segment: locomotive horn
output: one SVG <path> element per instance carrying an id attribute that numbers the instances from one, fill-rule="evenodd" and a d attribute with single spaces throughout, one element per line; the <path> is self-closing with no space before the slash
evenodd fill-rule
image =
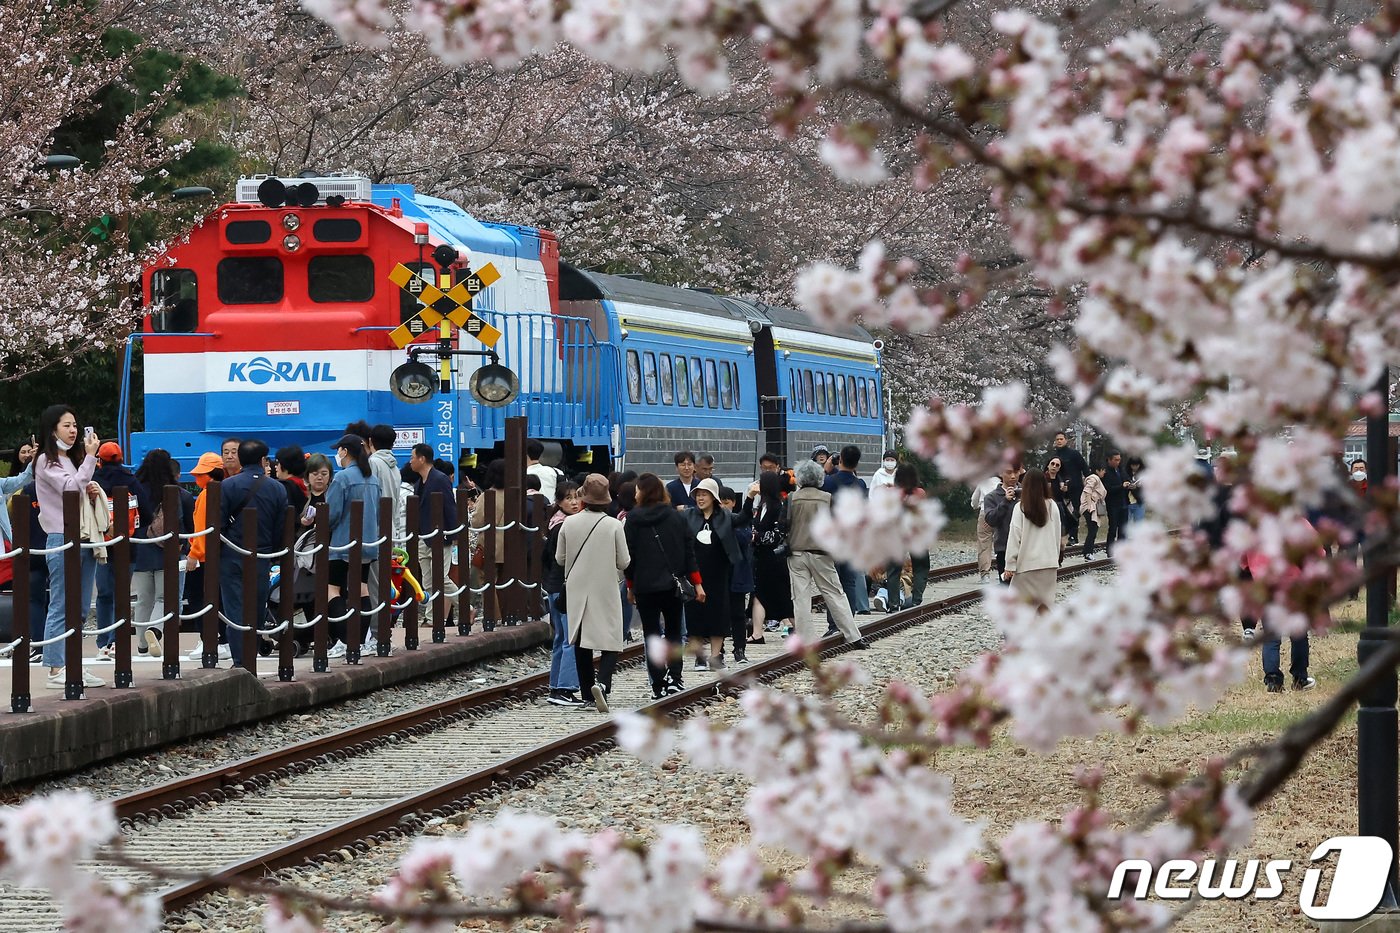
<path id="1" fill-rule="evenodd" d="M 287 190 L 285 185 L 277 178 L 269 177 L 260 184 L 257 190 L 259 202 L 266 207 L 273 208 L 279 207 L 285 202 Z"/>
<path id="2" fill-rule="evenodd" d="M 316 185 L 310 182 L 303 182 L 288 191 L 289 200 L 294 200 L 300 207 L 311 207 L 316 203 L 320 196 L 319 190 Z"/>

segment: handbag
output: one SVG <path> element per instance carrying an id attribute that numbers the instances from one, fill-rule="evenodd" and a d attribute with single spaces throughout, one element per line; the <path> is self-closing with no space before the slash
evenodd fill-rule
<path id="1" fill-rule="evenodd" d="M 674 594 L 684 602 L 694 601 L 697 597 L 697 591 L 695 585 L 685 578 L 671 570 L 670 574 L 674 585 Z M 663 543 L 653 526 L 652 532 L 667 562 L 669 571 L 670 565 L 670 560 Z"/>
<path id="2" fill-rule="evenodd" d="M 574 562 L 565 570 L 564 579 L 560 591 L 555 598 L 555 608 L 562 615 L 567 615 L 567 581 L 573 565 L 578 561 L 576 556 Z M 591 528 L 579 549 L 580 554 L 595 530 L 602 522 L 602 516 Z"/>
<path id="3" fill-rule="evenodd" d="M 756 544 L 765 547 L 772 548 L 775 556 L 786 557 L 790 550 L 787 539 L 787 535 L 783 527 L 783 513 L 786 509 L 786 502 L 780 506 L 779 515 L 779 520 L 771 527 L 764 529 L 757 537 Z"/>

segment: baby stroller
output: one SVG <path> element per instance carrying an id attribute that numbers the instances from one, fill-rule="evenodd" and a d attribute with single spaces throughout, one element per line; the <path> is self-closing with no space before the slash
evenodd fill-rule
<path id="1" fill-rule="evenodd" d="M 299 609 L 308 620 L 314 613 L 314 554 L 303 554 L 313 548 L 315 529 L 308 529 L 299 536 L 295 543 L 292 575 L 293 619 Z M 281 561 L 274 561 L 271 566 L 269 600 L 264 613 L 263 628 L 275 628 L 280 624 L 277 615 L 281 599 L 282 574 Z M 291 632 L 295 642 L 295 656 L 300 657 L 310 651 L 313 641 L 313 628 L 298 629 L 293 625 Z M 277 649 L 276 637 L 259 636 L 259 655 L 266 657 L 272 655 Z"/>

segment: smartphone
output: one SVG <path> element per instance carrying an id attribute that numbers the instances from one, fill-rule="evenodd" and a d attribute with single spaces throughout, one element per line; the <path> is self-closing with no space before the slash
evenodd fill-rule
<path id="1" fill-rule="evenodd" d="M 314 522 L 317 514 L 316 506 L 312 505 L 308 505 L 305 509 L 302 516 L 302 520 L 307 523 Z"/>
<path id="2" fill-rule="evenodd" d="M 84 429 L 85 438 L 87 436 L 92 436 L 96 434 L 94 427 L 90 426 L 86 426 Z"/>

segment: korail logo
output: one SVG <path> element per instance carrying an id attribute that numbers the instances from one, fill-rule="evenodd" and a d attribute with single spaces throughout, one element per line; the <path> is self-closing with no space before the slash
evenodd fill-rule
<path id="1" fill-rule="evenodd" d="M 302 362 L 280 361 L 275 363 L 262 355 L 247 361 L 230 363 L 228 381 L 263 385 L 275 382 L 286 383 L 328 383 L 336 381 L 329 362 Z"/>
<path id="2" fill-rule="evenodd" d="M 1114 901 L 1124 896 L 1129 874 L 1136 872 L 1134 887 L 1125 895 L 1141 900 L 1151 892 L 1161 899 L 1187 899 L 1194 894 L 1205 900 L 1226 899 L 1276 899 L 1284 893 L 1283 878 L 1293 867 L 1291 860 L 1248 860 L 1241 863 L 1236 859 L 1194 861 L 1183 859 L 1168 860 L 1155 870 L 1147 860 L 1131 859 L 1117 864 L 1106 898 Z M 1390 845 L 1382 838 L 1366 836 L 1339 836 L 1324 841 L 1311 854 L 1309 862 L 1315 864 L 1337 852 L 1328 893 L 1322 905 L 1315 902 L 1327 867 L 1311 867 L 1305 872 L 1299 895 L 1299 906 L 1303 914 L 1312 920 L 1357 920 L 1374 912 L 1384 896 L 1393 854 Z"/>

